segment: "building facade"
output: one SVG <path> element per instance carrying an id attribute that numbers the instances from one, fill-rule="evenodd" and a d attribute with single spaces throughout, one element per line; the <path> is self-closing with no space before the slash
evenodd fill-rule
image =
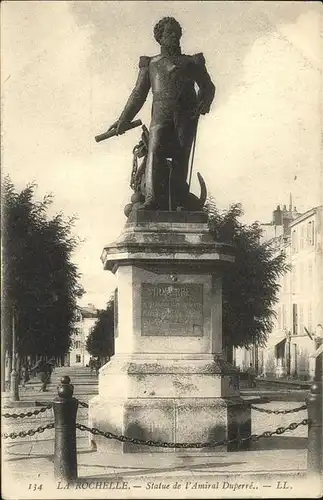
<path id="1" fill-rule="evenodd" d="M 285 206 L 281 211 L 279 205 L 273 213 L 273 219 L 272 223 L 262 225 L 264 240 L 270 240 L 278 252 L 284 251 L 290 270 L 280 280 L 280 288 L 278 301 L 275 307 L 276 315 L 274 327 L 268 338 L 266 348 L 252 348 L 248 351 L 238 348 L 235 353 L 236 364 L 244 370 L 251 362 L 257 370 L 258 375 L 280 377 L 290 376 L 305 379 L 313 378 L 315 361 L 311 356 L 316 349 L 318 338 L 322 337 L 323 329 L 322 303 L 323 291 L 323 265 L 322 242 L 323 206 L 313 208 L 301 215 L 295 209 L 291 210 L 291 204 L 288 211 Z"/>
<path id="2" fill-rule="evenodd" d="M 90 359 L 90 355 L 86 349 L 86 341 L 91 332 L 98 317 L 98 311 L 93 304 L 89 304 L 88 306 L 79 308 L 76 313 L 75 333 L 72 338 L 72 343 L 68 357 L 68 366 L 84 366 L 88 365 Z"/>

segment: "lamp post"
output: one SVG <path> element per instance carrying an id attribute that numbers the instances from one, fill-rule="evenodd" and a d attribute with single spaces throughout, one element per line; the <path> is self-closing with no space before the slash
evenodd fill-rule
<path id="1" fill-rule="evenodd" d="M 289 378 L 291 374 L 291 332 L 292 331 L 288 330 L 286 332 L 287 343 L 286 360 L 286 374 Z"/>
<path id="2" fill-rule="evenodd" d="M 17 370 L 17 350 L 16 343 L 17 345 L 16 326 L 16 308 L 14 304 L 12 307 L 12 368 L 10 380 L 10 399 L 13 401 L 19 401 L 19 378 Z"/>

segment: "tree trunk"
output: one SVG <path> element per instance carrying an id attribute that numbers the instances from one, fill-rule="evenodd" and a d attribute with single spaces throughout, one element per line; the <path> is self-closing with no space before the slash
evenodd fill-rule
<path id="1" fill-rule="evenodd" d="M 256 374 L 259 375 L 259 354 L 258 347 L 256 344 L 254 347 L 254 365 Z"/>
<path id="2" fill-rule="evenodd" d="M 7 390 L 10 390 L 11 380 L 12 364 L 12 356 L 11 352 L 6 353 L 8 354 L 7 360 L 8 360 L 7 370 L 6 377 L 6 384 Z"/>
<path id="3" fill-rule="evenodd" d="M 6 375 L 6 352 L 4 346 L 1 351 L 1 392 L 4 392 L 6 389 L 5 377 Z"/>
<path id="4" fill-rule="evenodd" d="M 233 364 L 233 346 L 228 346 L 228 344 L 225 348 L 225 354 L 227 362 Z"/>

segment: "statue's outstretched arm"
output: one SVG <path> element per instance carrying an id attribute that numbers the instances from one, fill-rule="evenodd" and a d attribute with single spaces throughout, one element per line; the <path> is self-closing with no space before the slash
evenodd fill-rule
<path id="1" fill-rule="evenodd" d="M 139 72 L 135 86 L 129 97 L 124 109 L 120 115 L 119 122 L 123 122 L 132 121 L 142 107 L 146 100 L 150 87 L 149 68 L 148 70 L 149 62 L 150 58 L 146 57 L 141 57 L 139 64 Z"/>
<path id="2" fill-rule="evenodd" d="M 215 87 L 208 73 L 205 65 L 205 61 L 204 57 L 202 53 L 201 53 L 194 56 L 195 64 L 195 80 L 199 88 L 199 94 L 198 92 L 199 102 L 199 108 L 198 112 L 202 114 L 208 113 L 211 105 L 213 101 L 215 93 Z"/>

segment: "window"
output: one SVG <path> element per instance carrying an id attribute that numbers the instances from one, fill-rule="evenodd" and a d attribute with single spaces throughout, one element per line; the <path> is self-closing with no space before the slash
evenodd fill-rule
<path id="1" fill-rule="evenodd" d="M 305 231 L 305 226 L 303 226 L 305 225 L 301 226 L 300 235 L 300 249 L 303 249 L 304 247 Z"/>
<path id="2" fill-rule="evenodd" d="M 75 348 L 79 349 L 81 346 L 81 342 L 79 341 L 75 341 Z"/>
<path id="3" fill-rule="evenodd" d="M 277 312 L 278 312 L 277 318 L 278 326 L 279 330 L 281 327 L 281 308 L 279 307 Z"/>
<path id="4" fill-rule="evenodd" d="M 314 225 L 314 221 L 312 221 L 312 231 L 311 240 L 311 244 L 314 245 L 315 241 L 315 236 Z"/>
<path id="5" fill-rule="evenodd" d="M 298 335 L 298 319 L 297 304 L 293 304 L 293 335 Z"/>
<path id="6" fill-rule="evenodd" d="M 304 286 L 304 265 L 302 262 L 299 267 L 299 287 L 300 291 L 302 291 Z"/>
<path id="7" fill-rule="evenodd" d="M 314 220 L 309 222 L 308 221 L 307 227 L 307 231 L 306 238 L 309 245 L 314 245 L 314 241 L 315 235 Z"/>
<path id="8" fill-rule="evenodd" d="M 297 234 L 296 230 L 293 230 L 292 233 L 292 252 L 295 253 L 297 252 Z"/>
<path id="9" fill-rule="evenodd" d="M 77 353 L 76 358 L 76 363 L 80 363 L 81 361 L 81 355 L 78 355 Z"/>
<path id="10" fill-rule="evenodd" d="M 312 222 L 310 222 L 312 221 L 308 222 L 307 227 L 307 236 L 306 234 L 307 244 L 309 245 L 311 244 L 312 228 Z"/>
<path id="11" fill-rule="evenodd" d="M 304 310 L 303 305 L 300 305 L 299 308 L 299 332 L 301 336 L 304 332 Z"/>
<path id="12" fill-rule="evenodd" d="M 295 264 L 292 268 L 292 277 L 291 281 L 292 287 L 292 293 L 296 293 L 297 289 L 297 279 L 296 266 Z"/>
<path id="13" fill-rule="evenodd" d="M 311 290 L 313 289 L 313 265 L 312 261 L 309 261 L 308 266 L 308 289 Z"/>
<path id="14" fill-rule="evenodd" d="M 284 303 L 282 306 L 282 328 L 285 329 L 287 325 L 286 316 L 286 306 Z"/>
<path id="15" fill-rule="evenodd" d="M 308 326 L 309 331 L 311 332 L 312 328 L 312 305 L 310 302 L 308 305 L 308 316 L 307 320 Z"/>

